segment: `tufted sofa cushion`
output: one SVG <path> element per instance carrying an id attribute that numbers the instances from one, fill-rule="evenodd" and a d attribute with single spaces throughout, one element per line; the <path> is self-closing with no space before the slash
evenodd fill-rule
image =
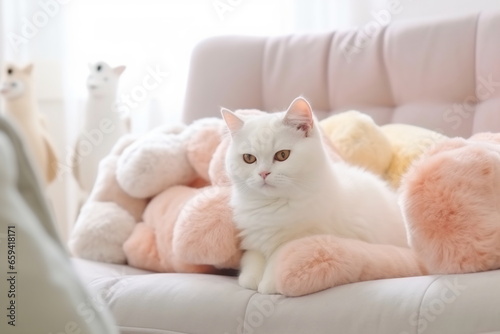
<path id="1" fill-rule="evenodd" d="M 372 31 L 360 30 L 339 31 L 321 34 L 272 37 L 252 37 L 228 36 L 212 38 L 199 45 L 192 55 L 191 71 L 184 109 L 184 121 L 189 122 L 202 117 L 219 115 L 220 106 L 231 108 L 254 108 L 270 111 L 283 110 L 295 96 L 302 95 L 309 99 L 320 118 L 349 109 L 356 109 L 371 115 L 379 125 L 390 123 L 407 123 L 435 130 L 449 136 L 469 136 L 473 133 L 488 131 L 500 132 L 500 37 L 500 12 L 486 12 L 436 20 L 400 22 Z"/>

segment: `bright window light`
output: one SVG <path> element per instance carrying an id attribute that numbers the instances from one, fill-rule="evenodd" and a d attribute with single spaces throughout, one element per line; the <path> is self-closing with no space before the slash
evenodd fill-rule
<path id="1" fill-rule="evenodd" d="M 134 0 L 87 0 L 70 2 L 65 10 L 66 42 L 66 69 L 72 72 L 70 77 L 79 83 L 73 94 L 79 99 L 86 96 L 84 82 L 88 72 L 87 63 L 102 60 L 108 62 L 113 66 L 126 65 L 126 69 L 121 80 L 120 89 L 121 94 L 127 94 L 140 84 L 146 75 L 152 71 L 168 72 L 168 76 L 162 76 L 160 84 L 156 89 L 147 92 L 147 97 L 137 103 L 131 112 L 135 122 L 145 122 L 141 115 L 148 115 L 150 124 L 180 119 L 182 105 L 191 51 L 198 42 L 211 36 L 232 34 L 247 35 L 274 35 L 294 32 L 294 1 L 242 0 L 171 0 L 167 1 L 151 0 L 140 1 Z"/>

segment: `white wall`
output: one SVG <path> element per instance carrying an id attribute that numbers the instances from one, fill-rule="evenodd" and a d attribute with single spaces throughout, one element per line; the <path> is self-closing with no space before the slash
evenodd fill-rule
<path id="1" fill-rule="evenodd" d="M 387 24 L 392 22 L 410 19 L 441 17 L 463 14 L 485 10 L 500 10 L 500 0 L 360 0 L 338 1 L 312 0 L 295 0 L 295 16 L 294 23 L 296 32 L 321 32 L 342 29 L 361 28 L 373 21 L 380 23 Z"/>
<path id="2" fill-rule="evenodd" d="M 356 0 L 351 4 L 356 4 L 356 6 L 352 5 L 352 10 L 357 11 L 356 15 L 351 15 L 351 27 L 367 25 L 370 21 L 384 22 L 384 24 L 403 20 L 426 18 L 435 18 L 465 14 L 473 12 L 495 10 L 500 10 L 500 0 L 401 0 Z M 380 14 L 381 12 L 390 13 L 389 17 Z"/>
<path id="3" fill-rule="evenodd" d="M 483 10 L 500 10 L 500 0 L 420 0 L 400 0 L 403 9 L 400 14 L 395 17 L 395 20 L 412 19 L 422 17 L 439 17 L 462 14 Z"/>

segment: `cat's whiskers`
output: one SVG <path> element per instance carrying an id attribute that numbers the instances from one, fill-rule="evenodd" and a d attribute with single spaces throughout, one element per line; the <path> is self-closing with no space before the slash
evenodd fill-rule
<path id="1" fill-rule="evenodd" d="M 315 190 L 316 186 L 299 177 L 294 177 L 286 176 L 287 180 L 291 181 L 289 183 L 290 187 L 293 187 L 293 191 L 296 192 L 305 193 L 309 193 Z"/>

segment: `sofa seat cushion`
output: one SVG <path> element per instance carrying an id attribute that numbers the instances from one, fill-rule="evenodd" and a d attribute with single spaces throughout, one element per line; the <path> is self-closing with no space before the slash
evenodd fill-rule
<path id="1" fill-rule="evenodd" d="M 110 307 L 122 332 L 126 334 L 139 333 L 218 333 L 223 334 L 256 333 L 374 333 L 386 334 L 391 333 L 489 333 L 500 330 L 500 290 L 498 286 L 500 271 L 494 271 L 460 275 L 414 277 L 362 282 L 340 286 L 318 293 L 296 298 L 289 298 L 278 295 L 262 295 L 254 291 L 240 288 L 235 277 L 197 274 L 153 273 L 121 265 L 112 265 L 73 258 L 73 263 L 88 287 Z"/>

